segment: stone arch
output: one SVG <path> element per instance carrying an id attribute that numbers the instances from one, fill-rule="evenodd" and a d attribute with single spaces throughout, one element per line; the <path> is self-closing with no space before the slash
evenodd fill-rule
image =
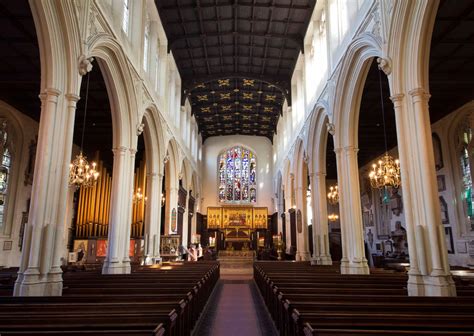
<path id="1" fill-rule="evenodd" d="M 334 115 L 335 134 L 334 138 L 335 148 L 346 147 L 350 146 L 357 147 L 358 141 L 358 127 L 351 127 L 354 125 L 358 125 L 360 105 L 365 81 L 371 64 L 374 57 L 382 57 L 382 50 L 378 40 L 370 34 L 364 34 L 351 43 L 341 63 L 342 68 L 336 82 L 334 108 L 333 107 Z"/>
<path id="2" fill-rule="evenodd" d="M 155 105 L 153 104 L 146 108 L 142 119 L 144 127 L 143 134 L 145 143 L 145 147 L 147 171 L 151 173 L 156 173 L 163 174 L 163 167 L 162 163 L 165 155 L 165 140 L 163 137 L 163 126 L 161 120 L 158 116 L 158 111 Z"/>
<path id="3" fill-rule="evenodd" d="M 137 122 L 137 103 L 135 93 L 133 86 L 134 80 L 129 70 L 127 59 L 122 50 L 118 42 L 110 36 L 105 34 L 99 34 L 90 41 L 90 56 L 96 58 L 104 78 L 111 106 L 113 135 L 113 143 L 114 149 L 123 146 L 130 148 L 136 148 L 137 142 L 136 130 Z"/>
<path id="4" fill-rule="evenodd" d="M 329 116 L 327 112 L 327 107 L 321 104 L 317 105 L 310 121 L 310 130 L 308 136 L 307 148 L 308 162 L 308 168 L 311 173 L 320 172 L 326 174 L 326 154 L 328 131 Z"/>

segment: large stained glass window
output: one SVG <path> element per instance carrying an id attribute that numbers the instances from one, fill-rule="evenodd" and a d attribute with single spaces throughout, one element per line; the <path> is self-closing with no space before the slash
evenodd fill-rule
<path id="1" fill-rule="evenodd" d="M 9 149 L 9 138 L 7 130 L 7 121 L 5 120 L 0 122 L 0 159 L 1 157 L 0 166 L 0 228 L 4 227 L 4 218 L 7 194 L 8 192 L 8 181 L 11 165 L 12 158 L 11 153 Z"/>
<path id="2" fill-rule="evenodd" d="M 458 136 L 459 144 L 459 154 L 462 182 L 462 197 L 464 205 L 465 213 L 467 217 L 471 231 L 474 231 L 474 203 L 473 182 L 472 175 L 473 169 L 472 164 L 472 160 L 473 146 L 474 148 L 472 130 L 467 120 L 462 126 Z"/>
<path id="3" fill-rule="evenodd" d="M 252 151 L 240 146 L 234 146 L 222 152 L 219 157 L 219 169 L 218 173 L 219 179 L 219 202 L 232 203 L 256 203 L 256 159 L 255 155 Z"/>

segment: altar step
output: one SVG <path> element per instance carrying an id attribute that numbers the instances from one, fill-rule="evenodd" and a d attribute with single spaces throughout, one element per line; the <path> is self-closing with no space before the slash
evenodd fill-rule
<path id="1" fill-rule="evenodd" d="M 218 260 L 220 263 L 220 271 L 221 275 L 225 275 L 250 276 L 253 274 L 253 263 L 255 258 L 253 254 L 243 255 L 234 254 L 234 255 L 228 253 L 226 254 L 219 254 Z"/>

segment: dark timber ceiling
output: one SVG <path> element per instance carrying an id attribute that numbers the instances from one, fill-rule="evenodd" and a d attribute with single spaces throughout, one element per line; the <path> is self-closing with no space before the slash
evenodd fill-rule
<path id="1" fill-rule="evenodd" d="M 303 47 L 303 38 L 316 1 L 312 0 L 220 0 L 155 0 L 164 27 L 183 82 L 183 93 L 189 97 L 204 141 L 208 136 L 235 134 L 242 134 L 266 136 L 272 140 L 281 111 L 284 96 L 290 101 L 291 76 L 298 56 Z M 230 99 L 225 97 L 230 92 Z"/>
<path id="2" fill-rule="evenodd" d="M 434 27 L 431 45 L 429 65 L 429 86 L 431 97 L 429 102 L 431 123 L 435 122 L 462 106 L 474 98 L 474 0 L 441 0 Z M 377 63 L 373 62 L 366 81 L 361 102 L 359 125 L 359 152 L 358 157 L 359 167 L 366 165 L 385 151 L 380 100 Z M 397 146 L 396 128 L 393 105 L 389 98 L 388 83 L 384 74 L 382 73 L 388 148 Z M 335 154 L 328 143 L 327 162 L 327 177 L 333 179 L 337 177 Z"/>

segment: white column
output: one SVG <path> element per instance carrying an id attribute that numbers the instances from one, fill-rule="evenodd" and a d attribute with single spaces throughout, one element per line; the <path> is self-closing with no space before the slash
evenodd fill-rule
<path id="1" fill-rule="evenodd" d="M 311 263 L 314 265 L 332 265 L 332 261 L 329 249 L 328 224 L 326 193 L 326 174 L 319 172 L 315 173 L 310 173 L 311 193 L 311 199 L 313 211 L 313 255 Z"/>
<path id="2" fill-rule="evenodd" d="M 338 187 L 340 198 L 340 211 L 341 233 L 343 252 L 343 257 L 341 261 L 341 274 L 369 274 L 369 269 L 365 255 L 364 250 L 363 229 L 361 207 L 357 155 L 358 149 L 351 146 L 340 149 L 336 149 L 337 167 L 339 180 Z"/>
<path id="3" fill-rule="evenodd" d="M 306 190 L 302 186 L 298 186 L 295 191 L 296 193 L 296 209 L 297 243 L 297 261 L 306 261 L 312 259 L 309 251 L 309 243 L 307 217 L 307 213 Z M 298 211 L 300 211 L 301 217 L 301 233 L 298 229 L 299 225 L 298 220 Z"/>
<path id="4" fill-rule="evenodd" d="M 152 264 L 160 260 L 160 245 L 161 225 L 160 221 L 161 217 L 161 195 L 163 176 L 161 173 L 147 173 L 147 198 L 145 218 L 145 228 L 146 246 L 145 257 L 146 255 L 145 264 Z"/>
<path id="5" fill-rule="evenodd" d="M 168 235 L 173 233 L 171 229 L 172 223 L 172 212 L 174 208 L 176 212 L 176 216 L 175 220 L 177 220 L 177 214 L 178 188 L 175 186 L 171 186 L 168 191 L 167 194 L 167 199 L 166 210 L 167 212 L 165 218 L 165 234 Z"/>
<path id="6" fill-rule="evenodd" d="M 122 274 L 129 273 L 130 269 L 130 264 L 124 264 L 123 256 L 124 254 L 124 241 L 130 236 L 126 237 L 125 226 L 130 224 L 129 216 L 126 218 L 127 212 L 124 206 L 125 204 L 124 198 L 131 197 L 127 192 L 129 186 L 127 174 L 128 172 L 128 148 L 122 146 L 112 150 L 114 154 L 112 184 L 110 206 L 110 216 L 107 255 L 104 261 L 102 272 L 104 274 Z"/>
<path id="7" fill-rule="evenodd" d="M 41 103 L 41 116 L 40 120 L 34 178 L 31 196 L 30 218 L 25 230 L 23 249 L 18 277 L 15 284 L 14 295 L 23 296 L 62 295 L 62 277 L 59 262 L 63 232 L 65 226 L 69 163 L 71 158 L 72 137 L 74 129 L 74 120 L 76 104 L 80 97 L 73 95 L 66 95 L 67 105 L 63 107 L 64 100 L 59 90 L 52 88 L 48 88 L 40 95 Z"/>
<path id="8" fill-rule="evenodd" d="M 403 202 L 405 214 L 410 263 L 408 286 L 408 295 L 431 296 L 456 296 L 456 289 L 450 273 L 444 236 L 444 228 L 441 220 L 437 187 L 431 130 L 428 105 L 429 95 L 422 89 L 416 89 L 408 92 L 409 97 L 402 94 L 398 94 L 391 97 L 394 104 L 397 127 L 397 135 L 403 191 Z"/>
<path id="9" fill-rule="evenodd" d="M 126 273 L 131 273 L 130 264 L 130 244 L 131 224 L 132 220 L 133 198 L 134 182 L 135 160 L 137 150 L 134 148 L 129 148 L 126 155 L 127 165 L 124 166 L 128 169 L 125 174 L 126 180 L 126 188 L 129 188 L 124 190 L 125 196 L 123 199 L 124 218 L 123 231 L 124 235 L 122 241 L 124 245 L 123 248 L 123 264 L 126 268 Z"/>
<path id="10" fill-rule="evenodd" d="M 186 193 L 185 208 L 183 214 L 182 240 L 182 244 L 183 246 L 187 246 L 187 239 L 189 234 L 191 234 L 188 231 L 188 219 L 189 195 L 189 191 L 191 187 L 188 186 L 187 189 Z"/>

